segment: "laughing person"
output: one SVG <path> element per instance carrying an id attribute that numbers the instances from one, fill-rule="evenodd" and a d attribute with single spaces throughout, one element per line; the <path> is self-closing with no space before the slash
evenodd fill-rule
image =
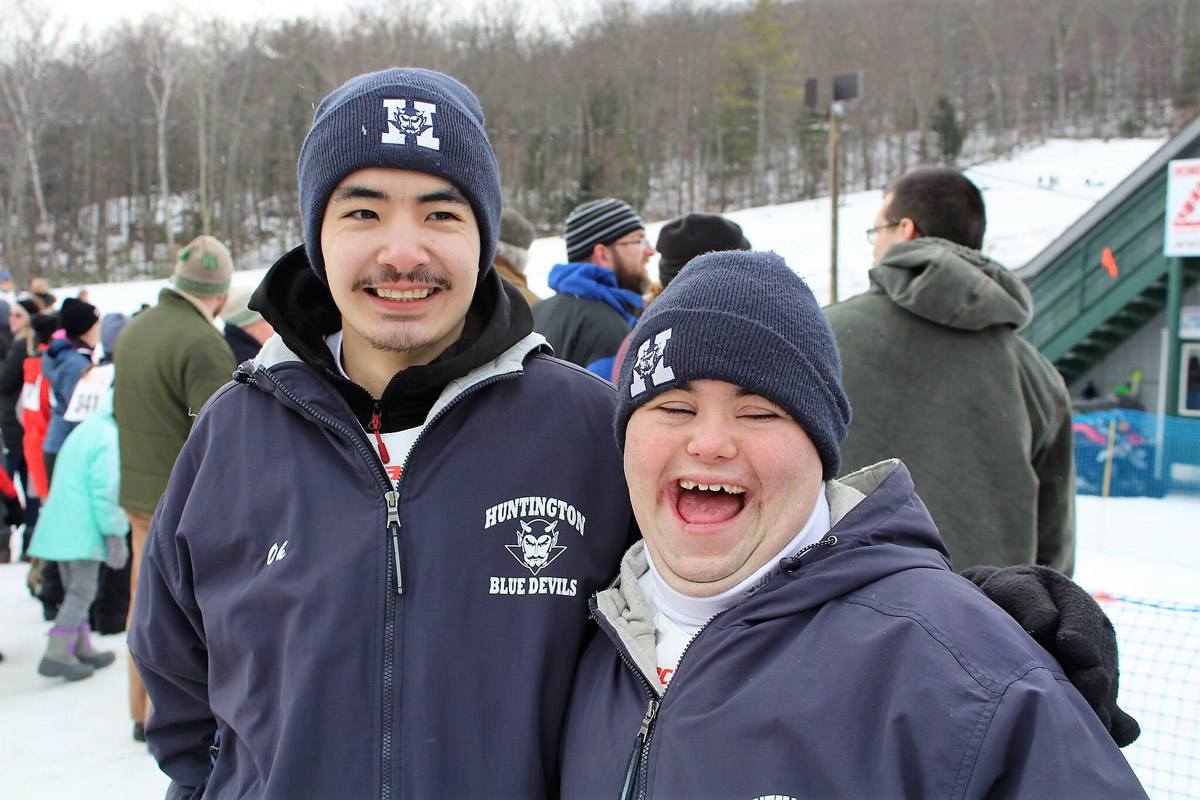
<path id="1" fill-rule="evenodd" d="M 591 642 L 578 671 L 564 740 L 563 797 L 866 797 L 891 798 L 1146 797 L 1108 731 L 1053 658 L 969 581 L 952 573 L 947 553 L 903 463 L 891 459 L 834 481 L 850 416 L 832 330 L 807 286 L 773 253 L 715 253 L 693 260 L 638 322 L 621 370 L 616 428 L 634 512 L 645 539 L 626 552 L 617 580 L 591 602 L 601 633 Z"/>

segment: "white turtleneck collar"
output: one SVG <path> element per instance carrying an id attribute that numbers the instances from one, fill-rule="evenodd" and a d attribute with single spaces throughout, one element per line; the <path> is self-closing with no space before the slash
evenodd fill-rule
<path id="1" fill-rule="evenodd" d="M 649 569 L 638 581 L 644 595 L 654 608 L 690 637 L 715 615 L 737 604 L 753 590 L 781 570 L 780 561 L 798 552 L 805 547 L 820 540 L 831 529 L 831 517 L 824 484 L 822 482 L 813 510 L 804 526 L 778 553 L 753 573 L 733 587 L 720 594 L 709 597 L 694 597 L 683 594 L 670 587 L 658 572 L 648 546 L 645 550 Z"/>

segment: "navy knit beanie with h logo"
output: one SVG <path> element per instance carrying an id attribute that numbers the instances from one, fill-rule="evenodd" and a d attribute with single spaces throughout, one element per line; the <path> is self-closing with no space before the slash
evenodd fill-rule
<path id="1" fill-rule="evenodd" d="M 647 309 L 634 329 L 620 372 L 618 403 L 614 427 L 619 446 L 623 449 L 629 416 L 652 397 L 696 380 L 716 380 L 734 384 L 775 403 L 790 415 L 809 436 L 821 458 L 825 480 L 835 478 L 840 468 L 840 445 L 846 435 L 852 412 L 841 383 L 841 367 L 836 343 L 828 321 L 807 284 L 775 252 L 714 252 L 694 258 Z"/>
<path id="2" fill-rule="evenodd" d="M 329 197 L 340 182 L 355 171 L 370 168 L 388 168 L 418 172 L 442 177 L 461 191 L 469 201 L 479 226 L 481 274 L 491 268 L 498 233 L 502 199 L 498 167 L 484 128 L 484 114 L 476 97 L 463 84 L 444 74 L 419 68 L 395 68 L 355 77 L 325 98 L 315 112 L 313 125 L 304 142 L 297 167 L 306 252 L 316 274 L 326 282 L 325 266 L 320 247 L 321 226 Z"/>

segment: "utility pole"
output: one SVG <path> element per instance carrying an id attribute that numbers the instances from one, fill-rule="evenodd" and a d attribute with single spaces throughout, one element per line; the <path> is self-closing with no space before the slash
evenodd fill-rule
<path id="1" fill-rule="evenodd" d="M 838 155 L 839 123 L 843 108 L 839 101 L 831 104 L 829 115 L 830 120 L 829 131 L 829 175 L 831 210 L 831 250 L 830 273 L 830 303 L 838 303 L 838 283 L 839 185 L 840 180 Z"/>
<path id="2" fill-rule="evenodd" d="M 817 110 L 817 99 L 818 79 L 811 77 L 807 79 L 805 85 L 805 104 L 812 116 L 828 118 L 829 135 L 829 179 L 831 211 L 830 282 L 830 303 L 838 303 L 838 223 L 841 179 L 839 149 L 840 119 L 844 112 L 844 104 L 859 100 L 862 96 L 862 70 L 838 73 L 833 76 L 831 99 L 828 114 L 823 114 Z"/>

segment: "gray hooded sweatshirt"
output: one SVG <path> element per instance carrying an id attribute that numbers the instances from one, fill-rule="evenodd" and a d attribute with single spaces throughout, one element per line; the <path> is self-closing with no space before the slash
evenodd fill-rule
<path id="1" fill-rule="evenodd" d="M 1033 300 L 1024 283 L 1006 268 L 977 251 L 934 237 L 893 244 L 870 274 L 869 291 L 826 309 L 841 353 L 845 389 L 853 408 L 853 420 L 842 450 L 842 468 L 846 473 L 894 456 L 904 461 L 948 548 L 956 571 L 975 565 L 1044 564 L 1071 575 L 1074 563 L 1074 459 L 1070 401 L 1064 382 L 1051 363 L 1017 333 L 1032 318 Z"/>

